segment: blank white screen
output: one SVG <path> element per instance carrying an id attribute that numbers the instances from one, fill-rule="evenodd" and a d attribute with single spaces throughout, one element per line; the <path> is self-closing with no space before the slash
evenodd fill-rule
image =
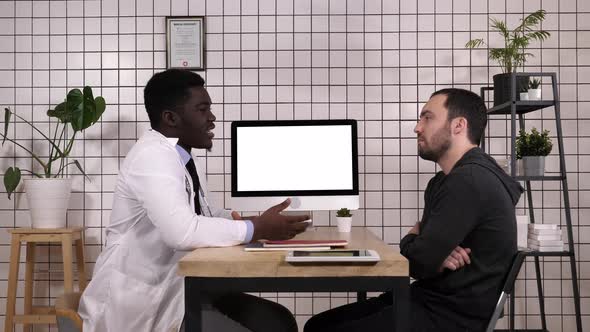
<path id="1" fill-rule="evenodd" d="M 353 190 L 352 149 L 352 140 L 351 127 L 346 125 L 333 125 L 329 126 L 305 126 L 237 127 L 237 162 L 238 168 L 237 191 L 276 191 L 299 190 Z"/>

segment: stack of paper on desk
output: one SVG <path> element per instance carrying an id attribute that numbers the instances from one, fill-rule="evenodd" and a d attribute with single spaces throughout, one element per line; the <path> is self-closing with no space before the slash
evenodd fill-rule
<path id="1" fill-rule="evenodd" d="M 562 232 L 558 227 L 558 225 L 552 224 L 529 224 L 528 248 L 539 251 L 543 252 L 552 251 L 563 251 L 563 247 Z"/>
<path id="2" fill-rule="evenodd" d="M 244 250 L 249 251 L 275 251 L 279 250 L 283 251 L 294 250 L 304 250 L 308 251 L 321 250 L 328 250 L 334 247 L 342 247 L 348 245 L 348 240 L 284 240 L 282 241 L 269 241 L 252 243 L 247 245 Z"/>

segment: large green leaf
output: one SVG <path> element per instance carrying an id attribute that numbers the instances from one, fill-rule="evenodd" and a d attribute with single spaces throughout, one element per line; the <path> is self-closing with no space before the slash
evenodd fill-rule
<path id="1" fill-rule="evenodd" d="M 84 120 L 83 124 L 82 129 L 86 129 L 95 122 L 94 120 L 96 112 L 96 106 L 92 90 L 89 86 L 85 86 L 83 90 L 84 98 Z"/>
<path id="2" fill-rule="evenodd" d="M 91 101 L 94 101 L 93 92 L 92 93 L 92 88 L 88 86 L 85 86 L 83 89 L 83 95 L 84 99 Z"/>
<path id="3" fill-rule="evenodd" d="M 89 127 L 94 122 L 92 122 L 96 108 L 91 88 L 87 86 L 83 89 L 82 101 L 75 110 L 74 114 L 74 118 L 72 122 L 72 126 L 74 130 L 79 131 L 83 130 Z"/>
<path id="4" fill-rule="evenodd" d="M 82 92 L 78 89 L 71 89 L 68 93 L 65 101 L 57 105 L 54 110 L 48 110 L 47 113 L 48 116 L 57 118 L 63 123 L 67 123 L 74 122 L 76 118 L 76 113 L 79 106 L 83 101 Z"/>
<path id="5" fill-rule="evenodd" d="M 50 117 L 54 117 L 58 119 L 63 123 L 68 123 L 72 121 L 72 112 L 68 111 L 67 104 L 66 102 L 62 102 L 55 107 L 55 109 L 51 110 L 51 109 L 47 111 L 47 115 Z"/>
<path id="6" fill-rule="evenodd" d="M 84 97 L 82 93 L 79 89 L 72 89 L 68 94 L 68 108 L 72 115 L 71 126 L 76 131 L 80 131 L 80 128 L 83 121 L 84 113 Z"/>
<path id="7" fill-rule="evenodd" d="M 96 110 L 95 115 L 93 119 L 93 123 L 95 123 L 100 119 L 106 108 L 106 103 L 103 97 L 101 96 L 99 96 L 95 98 Z"/>
<path id="8" fill-rule="evenodd" d="M 4 120 L 5 118 L 4 131 L 4 135 L 2 143 L 2 145 L 5 143 L 7 135 L 8 127 L 9 125 L 12 112 L 8 109 L 10 108 L 5 108 L 5 113 Z"/>
<path id="9" fill-rule="evenodd" d="M 86 129 L 99 120 L 105 110 L 106 106 L 105 100 L 101 96 L 94 98 L 92 90 L 90 87 L 86 86 L 83 90 L 83 101 L 74 112 L 74 117 L 72 124 L 73 129 L 77 131 L 81 131 Z"/>
<path id="10" fill-rule="evenodd" d="M 70 107 L 74 108 L 81 104 L 83 101 L 83 96 L 82 92 L 78 89 L 73 89 L 68 92 L 67 99 L 68 107 Z"/>
<path id="11" fill-rule="evenodd" d="M 19 168 L 18 167 L 12 168 L 14 167 L 9 167 L 5 173 L 4 176 L 3 180 L 5 188 L 7 192 L 9 200 L 11 198 L 11 194 L 15 191 L 20 181 L 21 177 L 21 172 Z"/>

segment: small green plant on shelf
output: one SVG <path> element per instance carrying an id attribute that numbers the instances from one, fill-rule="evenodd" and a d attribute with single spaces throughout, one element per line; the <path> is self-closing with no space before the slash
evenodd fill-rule
<path id="1" fill-rule="evenodd" d="M 529 89 L 538 89 L 541 83 L 541 80 L 536 78 L 531 78 L 529 82 Z"/>
<path id="2" fill-rule="evenodd" d="M 337 210 L 336 215 L 338 217 L 352 217 L 352 215 L 349 209 L 345 208 L 340 208 L 342 209 Z"/>
<path id="3" fill-rule="evenodd" d="M 78 160 L 68 161 L 77 133 L 86 129 L 98 121 L 106 108 L 105 99 L 100 96 L 94 98 L 91 87 L 85 86 L 83 90 L 73 89 L 68 92 L 65 100 L 54 108 L 47 111 L 48 117 L 55 120 L 50 132 L 45 133 L 31 122 L 13 112 L 9 108 L 5 108 L 4 119 L 4 131 L 0 135 L 2 139 L 2 146 L 8 140 L 29 154 L 38 164 L 42 171 L 28 170 L 17 167 L 9 167 L 4 173 L 3 181 L 9 200 L 11 195 L 16 189 L 21 179 L 21 172 L 25 172 L 37 178 L 55 178 L 64 177 L 64 172 L 67 166 L 75 165 L 84 176 L 84 171 Z M 33 152 L 33 149 L 22 144 L 18 140 L 7 137 L 12 115 L 30 126 L 48 142 L 50 155 L 46 156 Z"/>
<path id="4" fill-rule="evenodd" d="M 524 130 L 520 130 L 519 135 L 516 139 L 516 149 L 517 159 L 521 159 L 528 156 L 547 156 L 552 150 L 553 145 L 549 136 L 549 130 L 544 130 L 540 133 L 534 126 L 529 134 Z"/>

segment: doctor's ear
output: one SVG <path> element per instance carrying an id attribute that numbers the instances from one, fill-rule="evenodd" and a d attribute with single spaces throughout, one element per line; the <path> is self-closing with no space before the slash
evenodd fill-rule
<path id="1" fill-rule="evenodd" d="M 161 119 L 163 124 L 169 127 L 176 127 L 180 121 L 180 117 L 179 116 L 176 112 L 168 110 L 164 110 L 161 115 L 162 119 Z"/>

